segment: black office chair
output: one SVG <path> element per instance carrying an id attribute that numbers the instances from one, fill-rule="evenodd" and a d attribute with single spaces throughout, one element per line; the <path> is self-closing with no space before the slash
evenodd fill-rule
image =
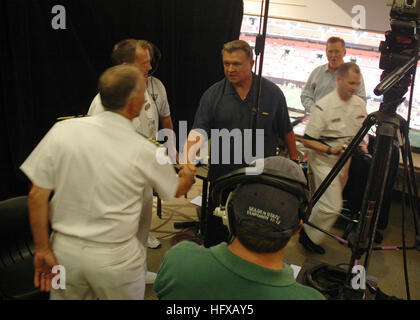
<path id="1" fill-rule="evenodd" d="M 34 287 L 33 281 L 34 273 L 33 261 L 34 245 L 32 235 L 30 228 L 27 202 L 28 196 L 21 196 L 2 201 L 0 203 L 0 294 L 4 299 L 17 300 L 44 300 L 49 298 L 49 294 L 41 291 Z"/>

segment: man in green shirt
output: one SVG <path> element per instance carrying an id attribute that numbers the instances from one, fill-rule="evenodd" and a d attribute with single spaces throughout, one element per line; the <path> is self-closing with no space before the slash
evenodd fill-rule
<path id="1" fill-rule="evenodd" d="M 236 299 L 241 300 L 325 300 L 324 296 L 315 289 L 299 284 L 295 281 L 292 268 L 283 261 L 285 247 L 292 236 L 300 232 L 303 207 L 307 201 L 305 192 L 306 180 L 301 169 L 296 163 L 282 157 L 269 157 L 264 160 L 264 175 L 270 176 L 279 181 L 274 186 L 259 178 L 238 177 L 238 172 L 246 170 L 241 169 L 219 179 L 219 183 L 235 188 L 220 213 L 234 239 L 228 244 L 224 242 L 210 248 L 206 248 L 189 241 L 184 241 L 171 248 L 164 256 L 154 287 L 159 299 L 208 300 Z M 229 181 L 239 181 L 236 186 Z M 218 190 L 217 181 L 214 190 Z"/>

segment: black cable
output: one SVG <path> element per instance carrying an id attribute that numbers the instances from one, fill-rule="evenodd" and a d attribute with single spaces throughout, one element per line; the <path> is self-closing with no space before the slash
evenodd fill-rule
<path id="1" fill-rule="evenodd" d="M 154 89 L 153 80 L 153 76 L 149 76 L 150 78 L 150 80 L 152 92 L 151 96 L 156 108 L 156 110 L 159 116 L 159 111 L 156 100 L 158 99 L 155 96 Z M 149 94 L 150 96 L 150 93 Z"/>
<path id="2" fill-rule="evenodd" d="M 405 211 L 406 203 L 405 188 L 408 181 L 407 153 L 406 142 L 407 137 L 404 136 L 404 142 L 401 148 L 403 158 L 404 170 L 403 175 L 402 198 L 402 240 L 403 254 L 404 276 L 406 286 L 407 300 L 411 300 L 409 285 L 408 277 L 407 260 L 406 235 Z"/>

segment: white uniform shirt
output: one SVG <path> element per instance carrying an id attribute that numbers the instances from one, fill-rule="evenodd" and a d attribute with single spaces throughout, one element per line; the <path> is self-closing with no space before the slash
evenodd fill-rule
<path id="1" fill-rule="evenodd" d="M 317 140 L 324 140 L 326 144 L 332 147 L 345 143 L 349 143 L 361 127 L 367 115 L 366 106 L 366 102 L 358 96 L 354 95 L 347 101 L 341 100 L 336 89 L 321 99 L 312 107 L 309 122 L 305 130 L 305 134 Z M 332 164 L 336 162 L 339 156 L 334 155 L 328 155 L 325 153 L 312 150 L 309 154 L 309 159 L 312 165 L 319 163 L 327 163 Z"/>
<path id="2" fill-rule="evenodd" d="M 135 236 L 138 228 L 144 190 L 151 187 L 155 189 L 163 200 L 168 200 L 174 196 L 178 187 L 178 178 L 171 165 L 158 165 L 155 155 L 157 148 L 143 137 L 136 133 L 130 121 L 117 113 L 106 111 L 92 117 L 72 119 L 56 123 L 22 165 L 21 169 L 34 184 L 42 188 L 54 190 L 54 195 L 50 204 L 50 220 L 53 229 L 60 233 L 92 241 L 108 243 L 118 243 L 126 241 Z"/>
<path id="3" fill-rule="evenodd" d="M 148 77 L 147 86 L 147 90 L 145 93 L 145 102 L 138 117 L 134 118 L 132 121 L 136 131 L 149 138 L 156 139 L 159 125 L 159 117 L 166 118 L 164 117 L 170 116 L 170 109 L 165 88 L 160 80 L 154 77 Z M 101 99 L 98 93 L 93 100 L 88 111 L 88 115 L 93 115 L 105 110 L 102 104 Z"/>
<path id="4" fill-rule="evenodd" d="M 155 107 L 156 107 L 159 114 L 159 116 L 164 118 L 170 116 L 170 107 L 168 102 L 166 90 L 162 82 L 158 79 L 152 76 L 149 76 L 147 82 L 147 90 L 149 94 L 153 101 L 157 102 L 156 103 Z"/>

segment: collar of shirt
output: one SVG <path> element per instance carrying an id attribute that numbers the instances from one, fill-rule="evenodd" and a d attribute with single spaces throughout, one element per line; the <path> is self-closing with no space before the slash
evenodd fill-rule
<path id="1" fill-rule="evenodd" d="M 230 81 L 226 78 L 225 77 L 224 91 L 224 95 L 235 95 L 239 97 L 240 98 L 239 95 L 234 87 Z M 250 89 L 245 100 L 240 99 L 242 100 L 243 101 L 247 101 L 251 96 L 252 98 L 252 93 L 254 89 L 254 87 L 256 80 L 256 76 L 253 72 L 252 74 L 252 84 Z"/>
<path id="2" fill-rule="evenodd" d="M 129 119 L 118 113 L 111 111 L 107 111 L 103 112 L 102 112 L 96 115 L 96 117 L 101 118 L 108 122 L 108 121 L 112 121 L 112 125 L 115 126 L 123 127 L 128 129 L 135 130 L 132 123 Z"/>
<path id="3" fill-rule="evenodd" d="M 327 63 L 328 64 L 324 64 L 322 67 L 321 65 L 321 69 L 323 72 L 331 74 L 333 76 L 337 74 L 337 72 L 332 73 L 329 69 L 329 64 Z"/>
<path id="4" fill-rule="evenodd" d="M 287 264 L 283 263 L 283 270 L 275 270 L 266 268 L 255 264 L 243 259 L 240 257 L 234 254 L 228 249 L 227 244 L 224 242 L 209 249 L 216 259 L 232 272 L 249 280 L 266 285 L 275 286 L 287 286 L 292 285 L 296 282 L 293 275 L 293 269 Z"/>
<path id="5" fill-rule="evenodd" d="M 339 101 L 339 103 L 331 103 L 331 108 L 338 108 L 346 105 L 349 106 L 359 106 L 359 104 L 356 99 L 354 94 L 349 100 L 345 101 L 341 99 L 338 93 L 338 89 L 335 89 L 334 91 L 334 95 L 333 99 L 337 101 Z"/>

